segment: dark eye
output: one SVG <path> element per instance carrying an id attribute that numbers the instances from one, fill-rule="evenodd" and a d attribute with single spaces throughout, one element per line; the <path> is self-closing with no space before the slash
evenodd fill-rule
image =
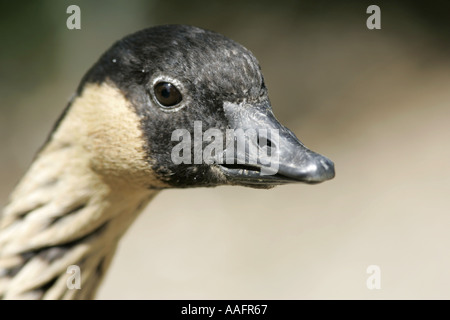
<path id="1" fill-rule="evenodd" d="M 172 84 L 168 82 L 158 82 L 154 87 L 154 93 L 156 98 L 161 105 L 166 107 L 170 107 L 176 105 L 180 102 L 182 101 L 182 96 L 179 90 Z"/>

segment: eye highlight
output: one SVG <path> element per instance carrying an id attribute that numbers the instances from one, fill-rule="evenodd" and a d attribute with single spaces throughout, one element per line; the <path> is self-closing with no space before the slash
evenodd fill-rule
<path id="1" fill-rule="evenodd" d="M 159 82 L 154 85 L 154 94 L 158 102 L 164 107 L 170 107 L 174 106 L 178 104 L 182 101 L 182 96 L 180 92 L 176 87 L 176 86 L 169 82 Z"/>

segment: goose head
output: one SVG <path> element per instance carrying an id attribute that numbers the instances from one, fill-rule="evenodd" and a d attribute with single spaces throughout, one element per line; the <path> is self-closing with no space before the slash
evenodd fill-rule
<path id="1" fill-rule="evenodd" d="M 163 188 L 211 187 L 222 185 L 237 185 L 258 188 L 268 188 L 287 183 L 317 183 L 334 177 L 334 165 L 330 160 L 306 148 L 295 135 L 275 118 L 258 62 L 248 49 L 219 34 L 190 26 L 171 25 L 147 29 L 128 36 L 113 45 L 85 75 L 75 95 L 55 126 L 46 143 L 15 190 L 0 219 L 0 298 L 65 299 L 81 299 L 92 298 L 108 266 L 120 238 L 146 204 Z M 83 290 L 71 290 L 66 284 L 67 266 L 77 266 L 83 273 Z"/>
<path id="2" fill-rule="evenodd" d="M 159 188 L 207 187 L 230 184 L 259 188 L 270 188 L 277 185 L 291 183 L 318 183 L 334 177 L 334 163 L 327 158 L 308 149 L 295 135 L 275 118 L 258 61 L 248 49 L 220 34 L 191 26 L 169 25 L 143 30 L 125 38 L 114 44 L 89 71 L 81 82 L 78 92 L 80 96 L 88 83 L 107 84 L 115 88 L 129 101 L 138 117 L 148 165 L 160 183 Z"/>

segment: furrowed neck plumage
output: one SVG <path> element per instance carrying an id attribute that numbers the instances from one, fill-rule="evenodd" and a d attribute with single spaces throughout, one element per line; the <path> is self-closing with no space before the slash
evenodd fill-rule
<path id="1" fill-rule="evenodd" d="M 150 168 L 146 154 L 139 119 L 129 102 L 114 85 L 106 83 L 100 84 L 87 84 L 80 95 L 74 99 L 65 116 L 53 133 L 12 195 L 9 204 L 5 207 L 0 222 L 0 298 L 84 299 L 92 298 L 110 262 L 120 238 L 139 213 L 164 184 L 157 180 Z M 66 283 L 69 276 L 66 272 L 69 265 L 76 265 L 80 267 L 82 281 L 80 290 L 68 288 Z"/>

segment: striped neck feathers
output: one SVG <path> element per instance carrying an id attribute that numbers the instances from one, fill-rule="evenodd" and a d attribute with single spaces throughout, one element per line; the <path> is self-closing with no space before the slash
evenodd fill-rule
<path id="1" fill-rule="evenodd" d="M 80 96 L 74 99 L 64 117 L 11 196 L 9 204 L 5 207 L 0 220 L 0 298 L 51 299 L 92 299 L 110 261 L 120 238 L 139 213 L 164 184 L 156 179 L 146 156 L 145 145 L 138 117 L 127 100 L 114 86 L 105 83 L 87 85 Z M 81 290 L 69 289 L 66 282 L 70 275 L 66 272 L 69 265 L 79 266 L 81 273 Z"/>

